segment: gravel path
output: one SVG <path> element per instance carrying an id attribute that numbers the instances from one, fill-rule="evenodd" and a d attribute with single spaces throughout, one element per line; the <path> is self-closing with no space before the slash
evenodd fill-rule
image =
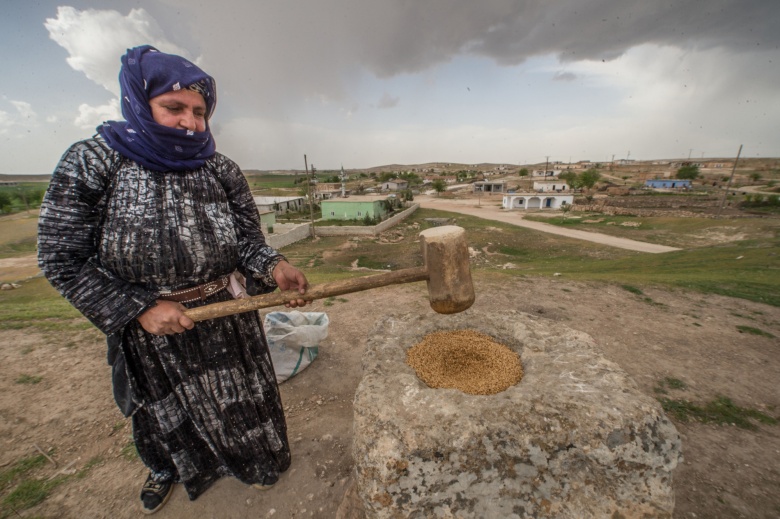
<path id="1" fill-rule="evenodd" d="M 662 253 L 680 250 L 679 248 L 671 247 L 611 236 L 604 234 L 564 228 L 545 223 L 525 220 L 523 211 L 507 211 L 496 204 L 501 200 L 496 197 L 489 197 L 485 200 L 464 199 L 460 200 L 442 200 L 425 196 L 420 196 L 414 199 L 423 208 L 454 212 L 507 223 L 535 230 L 572 238 L 585 240 L 609 246 L 641 252 L 654 253 Z"/>

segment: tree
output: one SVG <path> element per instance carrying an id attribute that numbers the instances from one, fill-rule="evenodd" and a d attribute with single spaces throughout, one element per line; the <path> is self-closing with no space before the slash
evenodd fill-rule
<path id="1" fill-rule="evenodd" d="M 436 191 L 438 196 L 439 195 L 446 190 L 446 185 L 444 181 L 440 179 L 439 179 L 432 181 L 431 187 Z"/>
<path id="2" fill-rule="evenodd" d="M 686 165 L 688 166 L 683 166 L 678 169 L 676 175 L 676 179 L 684 179 L 695 180 L 700 175 L 699 167 L 695 165 Z"/>
<path id="3" fill-rule="evenodd" d="M 0 191 L 0 212 L 6 212 L 8 209 L 9 213 L 12 200 L 11 196 L 5 191 Z"/>
<path id="4" fill-rule="evenodd" d="M 580 174 L 577 179 L 579 186 L 587 189 L 591 189 L 601 177 L 601 174 L 597 170 L 593 169 L 588 169 Z"/>
<path id="5" fill-rule="evenodd" d="M 567 171 L 559 175 L 559 179 L 566 181 L 569 186 L 573 191 L 580 187 L 579 180 L 577 174 L 572 171 Z"/>
<path id="6" fill-rule="evenodd" d="M 572 204 L 568 204 L 568 203 L 564 201 L 561 205 L 560 208 L 563 214 L 563 222 L 564 220 L 565 222 L 567 213 L 571 210 L 572 206 Z"/>
<path id="7" fill-rule="evenodd" d="M 754 172 L 750 174 L 749 177 L 753 183 L 755 183 L 759 181 L 762 177 L 760 173 L 756 172 Z"/>
<path id="8" fill-rule="evenodd" d="M 525 177 L 529 175 L 529 172 L 527 168 L 521 168 L 518 173 L 519 176 L 521 177 Z"/>

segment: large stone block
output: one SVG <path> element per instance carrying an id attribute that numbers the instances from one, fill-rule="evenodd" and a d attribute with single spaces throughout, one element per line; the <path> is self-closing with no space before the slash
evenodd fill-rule
<path id="1" fill-rule="evenodd" d="M 396 315 L 380 319 L 372 332 L 363 358 L 364 376 L 356 392 L 354 452 L 358 492 L 369 518 L 502 518 L 547 517 L 563 518 L 642 517 L 671 517 L 674 505 L 671 476 L 682 455 L 679 435 L 655 399 L 641 393 L 621 367 L 601 356 L 590 335 L 523 313 L 484 314 L 472 309 L 459 314 Z M 525 373 L 521 382 L 501 393 L 489 396 L 471 395 L 452 389 L 431 389 L 405 364 L 405 352 L 431 331 L 473 329 L 489 335 L 520 354 Z"/>

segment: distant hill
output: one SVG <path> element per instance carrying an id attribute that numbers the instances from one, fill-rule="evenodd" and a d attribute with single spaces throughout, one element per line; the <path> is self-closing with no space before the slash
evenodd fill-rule
<path id="1" fill-rule="evenodd" d="M 24 175 L 18 174 L 16 175 L 0 174 L 0 182 L 49 182 L 51 178 L 51 174 L 41 175 Z"/>

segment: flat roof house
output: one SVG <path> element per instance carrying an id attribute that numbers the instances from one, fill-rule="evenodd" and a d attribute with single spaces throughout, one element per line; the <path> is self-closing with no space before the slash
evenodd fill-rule
<path id="1" fill-rule="evenodd" d="M 362 220 L 367 216 L 371 218 L 380 218 L 387 214 L 386 205 L 383 200 L 354 200 L 333 199 L 321 201 L 321 211 L 323 220 Z"/>
<path id="2" fill-rule="evenodd" d="M 656 189 L 691 189 L 691 180 L 687 179 L 652 179 L 645 181 L 645 187 Z"/>
<path id="3" fill-rule="evenodd" d="M 297 212 L 301 211 L 304 205 L 304 197 L 277 197 L 255 196 L 253 198 L 260 212 L 269 211 L 273 211 L 278 214 L 284 214 L 288 212 Z"/>

